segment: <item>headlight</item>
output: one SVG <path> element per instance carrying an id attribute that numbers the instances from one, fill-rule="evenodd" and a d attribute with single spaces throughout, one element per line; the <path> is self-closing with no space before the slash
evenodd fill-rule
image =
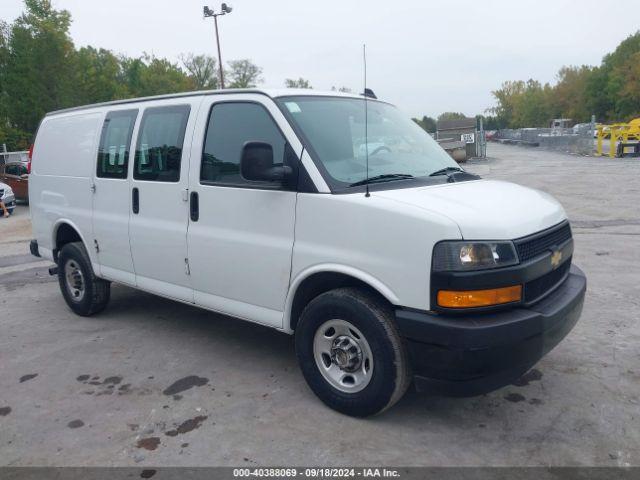
<path id="1" fill-rule="evenodd" d="M 437 244 L 434 248 L 432 264 L 434 271 L 464 271 L 490 269 L 514 265 L 518 264 L 518 257 L 513 243 L 509 241 L 499 242 L 476 242 L 454 241 L 445 241 Z"/>

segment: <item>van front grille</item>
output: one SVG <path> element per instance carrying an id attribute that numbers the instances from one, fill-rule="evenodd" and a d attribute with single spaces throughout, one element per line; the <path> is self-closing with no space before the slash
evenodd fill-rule
<path id="1" fill-rule="evenodd" d="M 524 301 L 528 304 L 536 301 L 556 288 L 565 279 L 569 272 L 572 258 L 571 257 L 556 269 L 536 279 L 526 283 L 524 287 Z"/>
<path id="2" fill-rule="evenodd" d="M 568 240 L 572 238 L 571 228 L 568 221 L 558 226 L 553 227 L 549 230 L 537 233 L 514 241 L 520 261 L 523 262 L 530 260 L 547 251 L 553 246 L 559 246 Z"/>

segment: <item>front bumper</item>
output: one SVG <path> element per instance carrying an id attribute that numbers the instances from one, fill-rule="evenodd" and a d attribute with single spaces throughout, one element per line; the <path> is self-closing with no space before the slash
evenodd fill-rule
<path id="1" fill-rule="evenodd" d="M 572 266 L 566 279 L 554 292 L 533 305 L 494 313 L 481 313 L 451 316 L 404 310 L 396 310 L 396 319 L 399 330 L 406 340 L 418 390 L 453 396 L 471 396 L 486 393 L 513 382 L 528 370 L 563 339 L 577 322 L 582 310 L 586 288 L 586 276 L 577 266 Z"/>

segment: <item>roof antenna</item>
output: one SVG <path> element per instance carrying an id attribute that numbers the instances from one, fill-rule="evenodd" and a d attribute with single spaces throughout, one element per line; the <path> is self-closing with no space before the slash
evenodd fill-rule
<path id="1" fill-rule="evenodd" d="M 368 111 L 367 76 L 366 53 L 366 44 L 363 44 L 363 54 L 364 76 L 364 95 L 365 117 L 365 144 L 366 166 L 366 190 L 365 197 L 370 197 L 369 186 L 369 157 L 368 134 Z"/>

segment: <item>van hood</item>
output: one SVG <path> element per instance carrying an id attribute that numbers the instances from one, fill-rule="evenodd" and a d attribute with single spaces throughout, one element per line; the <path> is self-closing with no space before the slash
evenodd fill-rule
<path id="1" fill-rule="evenodd" d="M 478 180 L 465 182 L 423 187 L 372 192 L 371 195 L 403 203 L 446 216 L 457 224 L 464 239 L 491 240 L 516 239 L 556 225 L 567 218 L 562 205 L 547 193 L 507 182 L 491 180 Z"/>

